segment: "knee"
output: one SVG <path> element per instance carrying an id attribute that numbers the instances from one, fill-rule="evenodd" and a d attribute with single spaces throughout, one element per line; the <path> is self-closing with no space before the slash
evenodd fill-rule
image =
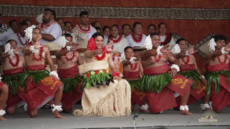
<path id="1" fill-rule="evenodd" d="M 63 84 L 59 86 L 59 90 L 63 90 Z"/>
<path id="2" fill-rule="evenodd" d="M 6 113 L 9 115 L 13 115 L 15 112 L 15 110 L 12 110 L 6 109 Z"/>
<path id="3" fill-rule="evenodd" d="M 30 113 L 30 116 L 31 118 L 35 118 L 37 115 L 37 113 Z"/>
<path id="4" fill-rule="evenodd" d="M 4 84 L 1 89 L 1 93 L 4 94 L 8 94 L 8 90 L 9 90 L 8 86 L 5 84 Z"/>
<path id="5" fill-rule="evenodd" d="M 222 109 L 218 110 L 215 110 L 216 113 L 221 113 L 222 111 Z"/>

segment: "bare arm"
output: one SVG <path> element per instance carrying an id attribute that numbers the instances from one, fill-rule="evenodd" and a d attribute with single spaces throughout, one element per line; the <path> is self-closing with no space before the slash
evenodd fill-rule
<path id="1" fill-rule="evenodd" d="M 139 70 L 141 75 L 144 76 L 143 68 L 141 62 L 139 60 Z"/>
<path id="2" fill-rule="evenodd" d="M 2 63 L 4 60 L 10 56 L 8 53 L 2 53 L 1 58 Z"/>
<path id="3" fill-rule="evenodd" d="M 76 54 L 77 58 L 78 56 L 78 62 L 77 60 L 78 64 L 79 65 L 80 65 L 84 64 L 80 55 L 77 51 Z"/>
<path id="4" fill-rule="evenodd" d="M 52 59 L 50 55 L 50 53 L 47 47 L 44 47 L 45 53 L 46 53 L 46 57 L 47 61 L 50 66 L 51 71 L 56 71 L 56 70 L 53 63 Z"/>
<path id="5" fill-rule="evenodd" d="M 85 57 L 90 58 L 91 58 L 97 55 L 102 54 L 102 49 L 95 49 L 94 51 L 88 50 L 85 51 Z"/>
<path id="6" fill-rule="evenodd" d="M 29 55 L 33 52 L 32 51 L 31 52 L 28 46 L 26 47 L 24 47 L 23 50 L 24 55 Z"/>
<path id="7" fill-rule="evenodd" d="M 123 66 L 126 66 L 131 64 L 132 63 L 128 60 L 123 60 L 122 62 Z"/>
<path id="8" fill-rule="evenodd" d="M 67 49 L 65 48 L 64 50 L 60 50 L 56 52 L 56 58 L 60 59 L 61 57 L 62 56 L 66 54 L 67 53 L 68 53 Z"/>
<path id="9" fill-rule="evenodd" d="M 118 71 L 113 61 L 111 56 L 108 57 L 108 62 L 110 67 L 113 73 L 114 72 L 118 72 Z"/>
<path id="10" fill-rule="evenodd" d="M 42 35 L 42 39 L 49 41 L 54 41 L 55 39 L 52 35 L 48 34 L 40 34 Z"/>
<path id="11" fill-rule="evenodd" d="M 152 50 L 148 50 L 141 52 L 140 56 L 142 60 L 146 60 L 149 59 L 150 56 L 154 56 L 157 55 L 157 49 L 150 49 Z M 160 51 L 163 53 L 167 53 L 171 51 L 167 49 L 169 46 L 169 44 L 165 45 L 164 47 L 162 47 Z"/>
<path id="12" fill-rule="evenodd" d="M 223 54 L 222 53 L 222 52 L 218 50 L 216 52 L 212 52 L 208 54 L 206 58 L 208 59 L 206 60 L 213 60 L 217 57 Z"/>
<path id="13" fill-rule="evenodd" d="M 198 67 L 197 66 L 196 60 L 194 56 L 191 56 L 193 61 L 194 61 L 195 66 L 195 70 L 201 75 L 202 75 Z"/>

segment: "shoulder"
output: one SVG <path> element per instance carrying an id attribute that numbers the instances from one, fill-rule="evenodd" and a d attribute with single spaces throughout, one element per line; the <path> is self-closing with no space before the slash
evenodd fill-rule
<path id="1" fill-rule="evenodd" d="M 75 51 L 75 55 L 79 56 L 81 54 L 77 51 Z"/>
<path id="2" fill-rule="evenodd" d="M 195 56 L 193 55 L 189 55 L 190 58 L 195 59 Z"/>
<path id="3" fill-rule="evenodd" d="M 142 37 L 144 38 L 148 37 L 144 34 L 142 34 Z"/>
<path id="4" fill-rule="evenodd" d="M 43 47 L 44 52 L 45 51 L 49 51 L 48 47 L 44 46 Z"/>

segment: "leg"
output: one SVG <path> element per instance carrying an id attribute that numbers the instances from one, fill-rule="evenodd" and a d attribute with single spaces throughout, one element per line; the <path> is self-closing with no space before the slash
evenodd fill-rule
<path id="1" fill-rule="evenodd" d="M 64 109 L 66 110 L 63 109 L 64 114 L 65 113 L 70 113 L 72 110 L 72 108 L 68 109 Z"/>
<path id="2" fill-rule="evenodd" d="M 4 84 L 1 89 L 1 95 L 0 99 L 1 97 L 0 104 L 0 110 L 4 110 L 6 102 L 7 102 L 8 96 L 8 86 L 5 84 Z M 1 114 L 0 117 L 0 121 L 4 121 L 8 119 L 5 119 Z"/>
<path id="3" fill-rule="evenodd" d="M 180 96 L 181 98 L 181 106 L 187 106 L 187 104 L 190 94 L 190 87 L 184 96 Z M 187 115 L 192 115 L 192 113 L 191 113 L 186 109 L 180 109 L 180 114 Z"/>
<path id="4" fill-rule="evenodd" d="M 60 104 L 61 100 L 63 91 L 63 85 L 64 84 L 60 85 L 55 95 L 55 106 L 61 105 Z M 59 114 L 57 110 L 55 110 L 54 113 L 53 117 L 56 118 L 65 118 L 65 117 Z"/>
<path id="5" fill-rule="evenodd" d="M 12 115 L 16 112 L 17 106 L 17 104 L 15 104 L 15 105 L 7 109 L 6 108 L 6 112 L 8 115 Z"/>
<path id="6" fill-rule="evenodd" d="M 204 97 L 204 99 L 203 104 L 201 104 L 202 110 L 205 111 L 212 111 L 209 105 L 208 104 L 209 100 L 211 96 L 211 94 L 210 94 Z"/>
<path id="7" fill-rule="evenodd" d="M 34 110 L 28 113 L 31 118 L 35 118 L 37 115 L 37 111 L 39 110 L 35 109 Z"/>

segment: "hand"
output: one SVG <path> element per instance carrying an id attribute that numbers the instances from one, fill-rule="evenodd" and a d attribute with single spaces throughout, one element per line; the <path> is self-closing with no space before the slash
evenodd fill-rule
<path id="1" fill-rule="evenodd" d="M 168 47 L 171 45 L 168 44 L 164 46 L 160 49 L 161 54 L 162 53 L 170 53 L 172 51 L 168 50 Z"/>
<path id="2" fill-rule="evenodd" d="M 37 38 L 35 45 L 34 49 L 35 48 L 36 49 L 40 49 L 43 45 L 40 44 L 41 38 Z"/>
<path id="3" fill-rule="evenodd" d="M 224 50 L 229 52 L 230 50 L 230 41 L 225 47 L 225 49 Z"/>
<path id="4" fill-rule="evenodd" d="M 78 49 L 77 46 L 73 46 L 69 49 L 72 51 L 76 51 Z"/>
<path id="5" fill-rule="evenodd" d="M 23 47 L 17 47 L 17 48 L 13 50 L 15 51 L 13 51 L 15 55 L 20 55 L 21 54 L 20 51 L 22 48 Z"/>
<path id="6" fill-rule="evenodd" d="M 73 43 L 72 46 L 78 46 L 80 44 L 78 43 Z"/>
<path id="7" fill-rule="evenodd" d="M 174 68 L 170 70 L 169 73 L 171 76 L 175 76 L 177 74 L 177 70 Z"/>
<path id="8" fill-rule="evenodd" d="M 188 53 L 190 55 L 191 55 L 197 52 L 195 51 L 194 50 L 194 45 L 193 45 L 189 48 Z"/>
<path id="9" fill-rule="evenodd" d="M 201 74 L 199 77 L 199 78 L 204 81 L 206 81 L 202 76 Z"/>
<path id="10" fill-rule="evenodd" d="M 114 80 L 120 81 L 122 78 L 118 76 L 114 76 L 113 79 Z"/>
<path id="11" fill-rule="evenodd" d="M 59 78 L 55 77 L 57 76 L 51 75 L 51 77 L 52 77 L 59 80 Z"/>
<path id="12" fill-rule="evenodd" d="M 116 51 L 112 49 L 113 45 L 113 41 L 111 41 L 107 44 L 106 49 L 107 52 Z"/>
<path id="13" fill-rule="evenodd" d="M 140 60 L 140 56 L 136 57 L 137 58 L 133 60 L 136 62 Z"/>

